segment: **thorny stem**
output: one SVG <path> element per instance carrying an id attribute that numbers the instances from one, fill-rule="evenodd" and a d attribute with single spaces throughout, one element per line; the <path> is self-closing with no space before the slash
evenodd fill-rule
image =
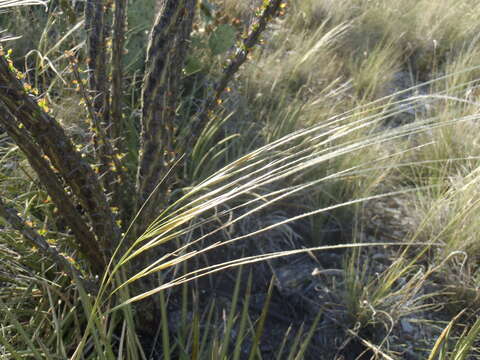
<path id="1" fill-rule="evenodd" d="M 211 113 L 220 102 L 220 98 L 235 74 L 237 73 L 240 67 L 247 59 L 252 50 L 259 40 L 261 35 L 266 28 L 267 24 L 277 15 L 282 7 L 285 0 L 270 0 L 264 2 L 258 17 L 256 21 L 252 25 L 248 34 L 242 41 L 241 45 L 238 46 L 235 53 L 225 66 L 222 77 L 215 87 L 214 93 L 212 97 L 206 101 L 203 107 L 194 118 L 192 129 L 193 136 L 197 138 L 210 118 Z"/>
<path id="2" fill-rule="evenodd" d="M 55 204 L 60 211 L 62 216 L 72 231 L 80 251 L 88 261 L 94 271 L 98 274 L 102 274 L 104 270 L 106 262 L 103 257 L 96 239 L 72 201 L 67 194 L 63 185 L 38 146 L 31 138 L 27 131 L 19 128 L 18 123 L 4 106 L 0 104 L 0 122 L 10 136 L 26 156 L 32 168 L 36 172 L 41 183 L 45 188 Z"/>
<path id="3" fill-rule="evenodd" d="M 95 235 L 99 241 L 101 251 L 106 257 L 118 243 L 120 238 L 120 231 L 116 224 L 106 196 L 97 175 L 76 149 L 73 143 L 57 120 L 52 117 L 41 108 L 34 97 L 26 93 L 22 82 L 17 78 L 17 74 L 12 69 L 12 65 L 4 56 L 0 56 L 0 100 L 14 117 L 22 124 L 49 159 L 51 163 L 65 180 L 79 200 L 91 222 Z"/>
<path id="4" fill-rule="evenodd" d="M 98 293 L 98 288 L 96 284 L 90 281 L 83 279 L 82 274 L 64 257 L 53 247 L 33 228 L 27 225 L 23 219 L 18 216 L 15 209 L 7 206 L 0 196 L 0 216 L 4 218 L 13 228 L 21 233 L 26 240 L 36 247 L 45 255 L 58 265 L 62 270 L 66 272 L 71 279 L 75 281 L 79 281 L 88 292 L 94 293 Z"/>
<path id="5" fill-rule="evenodd" d="M 107 168 L 106 171 L 115 173 L 117 180 L 115 181 L 122 181 L 122 165 L 118 159 L 115 150 L 112 145 L 101 122 L 98 117 L 98 113 L 95 111 L 94 106 L 81 79 L 77 61 L 72 53 L 66 53 L 68 59 L 69 59 L 74 77 L 79 87 L 81 94 L 93 123 L 94 142 L 95 148 L 105 158 L 106 163 L 104 164 Z M 110 162 L 115 166 L 115 169 L 111 169 Z M 104 151 L 100 148 L 106 149 Z"/>

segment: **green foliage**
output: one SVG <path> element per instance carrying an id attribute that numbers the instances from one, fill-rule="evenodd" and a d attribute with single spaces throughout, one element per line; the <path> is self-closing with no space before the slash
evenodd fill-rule
<path id="1" fill-rule="evenodd" d="M 209 38 L 208 44 L 212 55 L 220 55 L 228 51 L 235 43 L 237 33 L 235 29 L 231 26 L 227 24 L 221 24 L 212 32 Z"/>
<path id="2" fill-rule="evenodd" d="M 154 21 L 154 16 L 155 2 L 154 0 L 139 0 L 141 1 L 129 2 L 127 11 L 128 17 L 128 32 L 126 36 L 126 47 L 127 51 L 125 55 L 125 64 L 127 72 L 131 75 L 142 70 L 143 64 L 145 57 L 146 49 L 148 38 L 148 33 Z"/>
<path id="3" fill-rule="evenodd" d="M 203 24 L 198 24 L 204 26 L 201 32 L 197 32 L 192 35 L 191 42 L 192 53 L 188 56 L 184 70 L 185 75 L 189 76 L 201 72 L 209 72 L 218 60 L 218 56 L 224 55 L 235 45 L 238 35 L 238 30 L 232 25 L 225 23 L 220 23 L 217 25 L 212 24 L 213 18 L 211 20 L 208 16 Z M 212 62 L 212 56 L 213 56 L 216 61 Z"/>

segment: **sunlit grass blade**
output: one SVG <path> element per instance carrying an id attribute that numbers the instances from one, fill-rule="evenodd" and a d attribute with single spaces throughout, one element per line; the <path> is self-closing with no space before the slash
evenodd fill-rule
<path id="1" fill-rule="evenodd" d="M 0 0 L 0 9 L 4 9 L 22 6 L 26 6 L 39 5 L 46 7 L 49 1 L 47 0 Z"/>
<path id="2" fill-rule="evenodd" d="M 461 335 L 461 336 L 452 352 L 451 358 L 455 360 L 465 360 L 469 355 L 476 340 L 477 341 L 480 334 L 480 318 L 477 319 L 467 332 Z"/>
<path id="3" fill-rule="evenodd" d="M 454 317 L 443 330 L 439 337 L 437 339 L 429 355 L 428 360 L 435 360 L 437 359 L 442 360 L 447 359 L 448 350 L 448 341 L 450 337 L 451 332 L 455 324 L 465 311 L 462 311 Z"/>

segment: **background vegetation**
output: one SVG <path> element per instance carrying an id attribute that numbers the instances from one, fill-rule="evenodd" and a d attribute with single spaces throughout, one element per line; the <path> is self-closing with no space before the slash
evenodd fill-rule
<path id="1" fill-rule="evenodd" d="M 7 126 L 15 122 L 4 96 L 0 105 L 3 130 L 0 140 L 1 177 L 0 288 L 0 358 L 145 359 L 477 359 L 478 355 L 479 312 L 479 139 L 478 134 L 480 5 L 473 0 L 415 1 L 302 0 L 283 3 L 243 65 L 216 102 L 199 131 L 188 122 L 205 109 L 225 71 L 224 66 L 260 15 L 261 1 L 199 1 L 179 80 L 179 93 L 169 134 L 173 134 L 163 168 L 156 176 L 159 186 L 144 212 L 134 219 L 145 199 L 134 197 L 143 119 L 148 35 L 154 22 L 154 1 L 142 0 L 127 4 L 128 29 L 125 35 L 120 116 L 114 117 L 118 133 L 109 134 L 111 166 L 104 167 L 97 143 L 99 134 L 91 108 L 99 98 L 89 79 L 88 61 L 91 36 L 85 30 L 84 3 L 63 1 L 20 3 L 0 2 L 3 56 L 21 81 L 26 94 L 65 130 L 77 153 L 99 177 L 121 239 L 102 266 L 95 267 L 95 254 L 79 246 L 72 222 L 53 200 L 26 149 L 14 138 L 32 130 Z M 60 178 L 60 188 L 69 196 L 76 195 L 73 186 Z M 74 203 L 79 220 L 87 218 L 89 209 Z M 118 235 L 96 232 L 95 240 L 107 242 Z M 112 57 L 115 43 L 108 31 L 105 48 Z M 121 183 L 108 177 L 120 169 L 124 175 Z M 95 218 L 84 222 L 94 226 Z"/>

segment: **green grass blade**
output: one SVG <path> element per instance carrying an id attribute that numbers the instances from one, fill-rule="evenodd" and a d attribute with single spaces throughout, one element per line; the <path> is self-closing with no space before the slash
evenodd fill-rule
<path id="1" fill-rule="evenodd" d="M 446 352 L 445 350 L 447 346 L 447 341 L 449 338 L 452 329 L 454 325 L 461 316 L 465 311 L 464 309 L 452 319 L 445 328 L 440 335 L 436 341 L 431 351 L 427 360 L 434 360 L 438 358 L 440 360 L 446 359 Z"/>
<path id="2" fill-rule="evenodd" d="M 454 360 L 465 360 L 469 354 L 471 350 L 474 343 L 478 340 L 480 333 L 480 316 L 477 319 L 470 329 L 466 334 L 462 335 L 460 339 L 459 339 L 451 357 Z"/>
<path id="3" fill-rule="evenodd" d="M 319 313 L 315 318 L 313 323 L 305 339 L 302 343 L 299 352 L 295 358 L 295 360 L 302 360 L 307 349 L 315 332 L 317 329 L 317 327 L 322 315 L 322 311 L 319 311 Z"/>
<path id="4" fill-rule="evenodd" d="M 239 360 L 241 355 L 242 346 L 247 326 L 251 292 L 252 286 L 252 273 L 250 270 L 249 276 L 247 282 L 245 297 L 243 302 L 243 306 L 238 333 L 237 332 L 236 342 L 233 355 L 233 360 Z"/>
<path id="5" fill-rule="evenodd" d="M 40 360 L 45 357 L 38 351 L 37 347 L 29 336 L 24 328 L 20 323 L 15 315 L 15 313 L 11 311 L 0 297 L 0 307 L 10 321 L 12 323 L 19 334 L 23 339 L 27 345 L 32 354 L 34 358 Z"/>
<path id="6" fill-rule="evenodd" d="M 266 299 L 265 298 L 265 303 L 263 307 L 262 312 L 257 325 L 254 337 L 252 346 L 248 360 L 254 360 L 254 359 L 259 347 L 260 342 L 263 332 L 265 323 L 267 316 L 273 290 L 274 280 L 272 279 L 269 286 Z"/>
<path id="7" fill-rule="evenodd" d="M 170 336 L 169 331 L 167 312 L 167 307 L 165 299 L 165 295 L 164 292 L 160 292 L 159 296 L 160 298 L 160 306 L 162 321 L 161 319 L 162 333 L 163 355 L 164 360 L 170 360 L 171 358 Z"/>
<path id="8" fill-rule="evenodd" d="M 233 296 L 231 304 L 231 308 L 228 317 L 225 327 L 224 339 L 221 345 L 222 350 L 220 356 L 220 360 L 226 358 L 227 352 L 229 348 L 231 332 L 233 328 L 235 313 L 236 313 L 237 303 L 239 298 L 240 284 L 241 286 L 242 267 L 239 267 L 234 289 Z"/>
<path id="9" fill-rule="evenodd" d="M 301 339 L 301 337 L 303 334 L 304 325 L 303 322 L 295 337 L 291 345 L 290 346 L 290 350 L 287 360 L 293 360 L 297 351 L 297 350 L 300 345 Z"/>

